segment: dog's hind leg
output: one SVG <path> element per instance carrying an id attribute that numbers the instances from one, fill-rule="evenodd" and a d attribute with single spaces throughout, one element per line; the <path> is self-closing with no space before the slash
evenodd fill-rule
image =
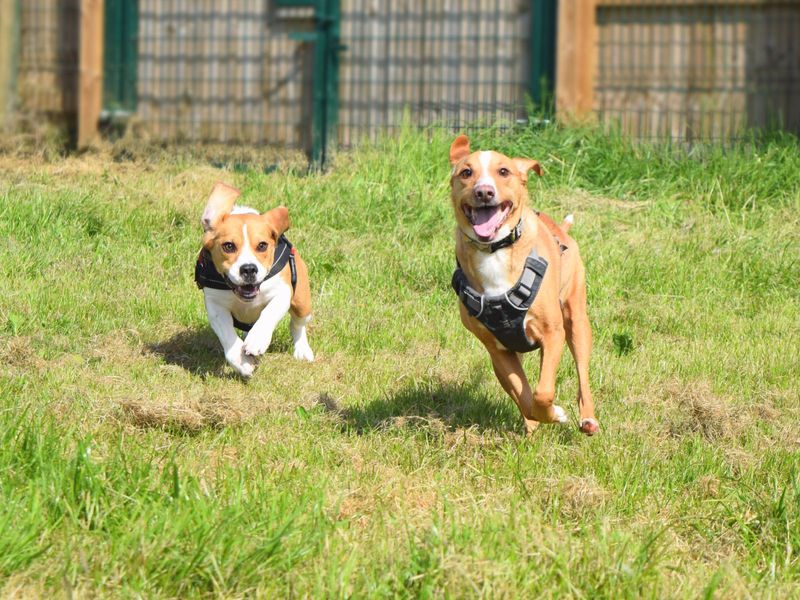
<path id="1" fill-rule="evenodd" d="M 314 354 L 308 342 L 307 335 L 307 324 L 311 319 L 311 294 L 307 266 L 298 254 L 296 258 L 297 281 L 290 307 L 290 331 L 294 345 L 294 358 L 314 362 Z"/>
<path id="2" fill-rule="evenodd" d="M 311 318 L 311 314 L 302 317 L 297 316 L 291 311 L 290 330 L 294 345 L 294 358 L 311 362 L 314 362 L 314 355 L 307 338 L 306 325 Z"/>
<path id="3" fill-rule="evenodd" d="M 563 304 L 564 322 L 567 342 L 576 364 L 579 387 L 577 397 L 580 418 L 579 425 L 581 431 L 589 436 L 599 431 L 599 425 L 594 413 L 594 406 L 589 384 L 589 366 L 592 342 L 592 333 L 587 311 L 585 273 L 581 264 L 576 273 L 573 288 Z"/>

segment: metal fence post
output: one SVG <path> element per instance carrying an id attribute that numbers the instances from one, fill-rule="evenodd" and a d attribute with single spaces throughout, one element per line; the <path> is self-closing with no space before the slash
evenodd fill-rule
<path id="1" fill-rule="evenodd" d="M 312 168 L 323 168 L 330 145 L 335 138 L 338 113 L 338 82 L 340 14 L 339 0 L 320 0 L 315 12 L 316 27 L 313 75 L 312 143 L 311 158 Z"/>
<path id="2" fill-rule="evenodd" d="M 325 124 L 326 129 L 323 161 L 337 139 L 338 127 L 339 87 L 339 53 L 341 49 L 340 38 L 340 25 L 341 19 L 340 0 L 327 0 L 327 17 L 329 21 L 328 34 L 326 41 L 326 92 L 327 100 Z"/>
<path id="3" fill-rule="evenodd" d="M 537 109 L 548 113 L 552 111 L 553 97 L 553 92 L 555 88 L 556 24 L 557 0 L 531 0 L 530 17 L 530 59 L 531 63 L 529 89 L 531 99 Z"/>
<path id="4" fill-rule="evenodd" d="M 112 117 L 116 114 L 131 114 L 136 108 L 136 82 L 138 51 L 137 45 L 138 25 L 138 0 L 106 0 L 105 13 L 105 30 L 103 98 L 103 110 L 109 112 Z"/>

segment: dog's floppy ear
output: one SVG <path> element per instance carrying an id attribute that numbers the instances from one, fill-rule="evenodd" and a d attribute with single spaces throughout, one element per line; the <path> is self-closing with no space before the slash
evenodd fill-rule
<path id="1" fill-rule="evenodd" d="M 217 182 L 212 190 L 207 202 L 201 221 L 204 231 L 207 232 L 213 229 L 225 215 L 229 214 L 233 208 L 236 200 L 241 194 L 238 190 L 221 182 Z"/>
<path id="2" fill-rule="evenodd" d="M 461 134 L 455 138 L 451 145 L 449 153 L 449 157 L 451 165 L 454 165 L 470 153 L 469 138 L 465 135 Z"/>
<path id="3" fill-rule="evenodd" d="M 288 209 L 284 206 L 280 206 L 263 213 L 262 217 L 268 221 L 276 232 L 278 237 L 290 228 L 290 221 Z"/>
<path id="4" fill-rule="evenodd" d="M 533 170 L 538 176 L 542 176 L 542 169 L 538 161 L 532 159 L 518 158 L 514 158 L 513 161 L 515 165 L 522 177 L 523 181 L 527 181 L 527 176 L 529 171 Z"/>

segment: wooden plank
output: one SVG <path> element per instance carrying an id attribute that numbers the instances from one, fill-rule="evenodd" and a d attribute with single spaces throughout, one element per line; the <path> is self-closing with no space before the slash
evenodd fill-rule
<path id="1" fill-rule="evenodd" d="M 589 118 L 594 107 L 594 82 L 597 58 L 596 0 L 560 0 L 558 9 L 557 42 L 558 46 L 556 72 L 556 107 L 559 118 L 567 120 L 576 118 L 580 120 Z"/>
<path id="2" fill-rule="evenodd" d="M 14 84 L 14 66 L 15 54 L 14 50 L 16 19 L 15 0 L 0 0 L 0 127 L 4 126 L 10 114 L 13 97 L 12 88 Z"/>
<path id="3" fill-rule="evenodd" d="M 79 148 L 84 148 L 94 141 L 98 133 L 98 125 L 100 113 L 102 109 L 102 96 L 103 50 L 104 4 L 103 0 L 81 0 L 80 7 L 79 81 L 78 90 L 78 136 L 77 143 Z"/>

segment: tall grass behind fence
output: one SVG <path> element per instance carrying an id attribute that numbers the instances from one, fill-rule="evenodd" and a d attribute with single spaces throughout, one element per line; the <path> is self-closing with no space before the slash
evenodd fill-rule
<path id="1" fill-rule="evenodd" d="M 782 127 L 790 131 L 800 131 L 800 1 L 741 2 L 734 0 L 709 0 L 705 2 L 686 2 L 682 0 L 596 0 L 597 58 L 594 106 L 601 121 L 619 123 L 623 132 L 645 139 L 669 139 L 674 141 L 721 140 L 736 138 L 748 128 Z"/>

